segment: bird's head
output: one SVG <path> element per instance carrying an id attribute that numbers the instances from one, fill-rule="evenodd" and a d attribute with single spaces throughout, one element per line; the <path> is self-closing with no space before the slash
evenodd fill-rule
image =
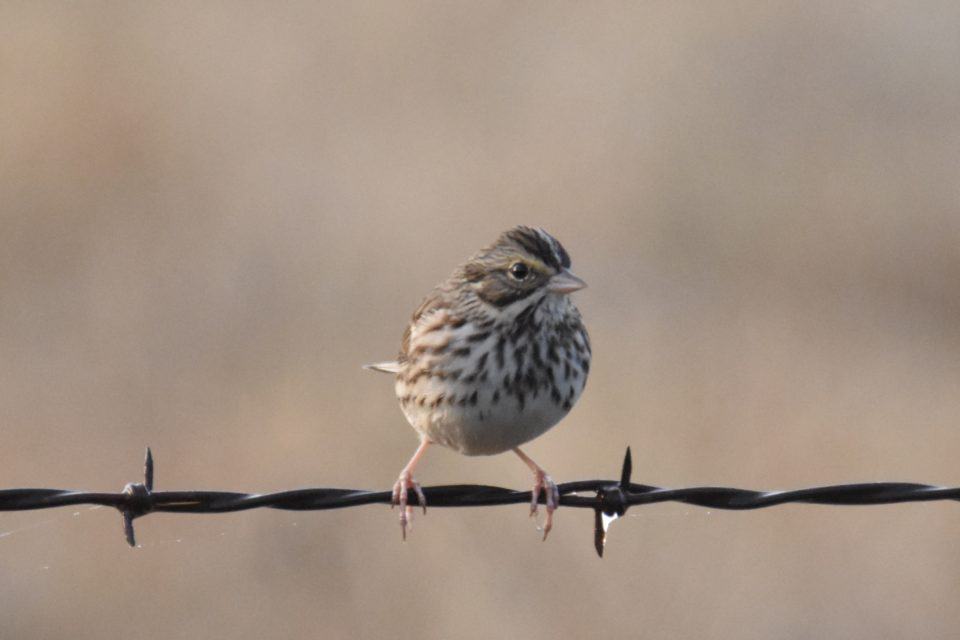
<path id="1" fill-rule="evenodd" d="M 549 294 L 566 295 L 587 286 L 585 282 L 570 272 L 570 257 L 559 241 L 542 229 L 519 226 L 505 232 L 491 245 L 482 250 L 460 268 L 460 274 L 465 284 L 473 289 L 480 300 L 497 308 L 504 308 L 516 302 L 529 299 L 533 301 Z"/>

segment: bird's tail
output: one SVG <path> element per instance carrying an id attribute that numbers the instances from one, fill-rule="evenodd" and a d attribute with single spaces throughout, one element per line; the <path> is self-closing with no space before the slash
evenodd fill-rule
<path id="1" fill-rule="evenodd" d="M 401 366 L 399 362 L 395 361 L 387 361 L 385 362 L 380 362 L 363 365 L 364 369 L 376 371 L 393 374 L 396 374 L 400 372 Z"/>

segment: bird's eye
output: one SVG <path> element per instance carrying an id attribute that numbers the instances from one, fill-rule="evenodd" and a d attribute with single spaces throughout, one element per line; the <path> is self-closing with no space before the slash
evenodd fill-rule
<path id="1" fill-rule="evenodd" d="M 529 274 L 529 268 L 524 262 L 516 262 L 509 269 L 510 275 L 516 280 L 521 281 L 527 278 Z"/>

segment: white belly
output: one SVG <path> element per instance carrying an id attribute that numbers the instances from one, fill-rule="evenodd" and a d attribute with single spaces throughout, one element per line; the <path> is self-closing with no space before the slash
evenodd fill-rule
<path id="1" fill-rule="evenodd" d="M 422 436 L 467 455 L 489 455 L 504 452 L 531 440 L 544 433 L 562 419 L 581 395 L 586 381 L 586 371 L 578 366 L 564 364 L 571 354 L 561 348 L 561 364 L 557 365 L 552 381 L 543 378 L 533 385 L 506 384 L 505 376 L 515 375 L 516 368 L 508 357 L 501 368 L 496 357 L 487 357 L 482 378 L 463 374 L 456 380 L 436 375 L 423 375 L 410 385 L 398 377 L 396 392 L 401 401 L 401 407 L 408 421 Z M 474 353 L 483 353 L 491 345 L 480 344 Z M 466 372 L 476 371 L 472 365 L 457 367 Z M 520 394 L 510 389 L 523 388 Z M 546 347 L 541 344 L 541 351 L 546 352 Z"/>
<path id="2" fill-rule="evenodd" d="M 494 404 L 493 399 L 498 387 L 494 385 L 477 385 L 470 390 L 462 387 L 464 396 L 468 401 L 462 405 L 458 402 L 452 404 L 444 402 L 435 407 L 413 403 L 403 407 L 407 419 L 416 430 L 432 441 L 449 447 L 466 455 L 490 455 L 507 451 L 539 436 L 559 422 L 569 412 L 561 404 L 552 400 L 548 391 L 540 392 L 533 398 L 529 393 L 524 399 L 522 411 L 519 399 L 500 392 L 498 401 Z M 474 390 L 477 394 L 477 402 L 473 404 L 470 399 Z M 573 401 L 578 397 L 582 386 L 574 390 Z"/>
<path id="3" fill-rule="evenodd" d="M 410 340 L 420 352 L 397 377 L 396 392 L 407 420 L 423 437 L 468 455 L 490 455 L 507 451 L 539 436 L 556 424 L 568 413 L 584 390 L 589 362 L 589 342 L 584 331 L 566 333 L 557 338 L 557 327 L 546 325 L 550 317 L 566 317 L 572 307 L 566 297 L 550 296 L 537 310 L 536 325 L 545 329 L 505 340 L 503 331 L 480 329 L 469 321 L 449 330 L 437 330 L 431 323 L 443 323 L 446 319 L 442 314 L 424 321 L 411 332 Z"/>

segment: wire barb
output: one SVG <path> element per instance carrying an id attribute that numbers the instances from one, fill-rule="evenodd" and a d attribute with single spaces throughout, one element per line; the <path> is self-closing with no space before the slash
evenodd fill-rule
<path id="1" fill-rule="evenodd" d="M 625 455 L 619 483 L 599 488 L 595 491 L 598 503 L 595 508 L 594 529 L 594 546 L 598 556 L 602 558 L 606 542 L 606 536 L 610 526 L 614 520 L 624 515 L 629 506 L 627 495 L 629 491 L 632 472 L 632 461 L 631 450 L 628 445 Z"/>
<path id="2" fill-rule="evenodd" d="M 746 510 L 770 507 L 787 503 L 831 505 L 873 505 L 960 499 L 960 489 L 913 483 L 887 482 L 824 486 L 797 490 L 768 492 L 722 487 L 698 487 L 670 489 L 631 483 L 632 459 L 629 446 L 623 461 L 619 480 L 587 480 L 557 484 L 560 495 L 559 506 L 594 510 L 594 548 L 602 558 L 609 525 L 632 506 L 671 501 L 715 509 Z M 121 511 L 126 541 L 136 547 L 133 520 L 152 512 L 191 513 L 222 513 L 261 508 L 301 511 L 346 508 L 372 504 L 391 504 L 392 492 L 333 488 L 307 488 L 264 494 L 217 491 L 154 491 L 154 459 L 148 447 L 145 458 L 143 483 L 128 483 L 120 493 L 102 493 L 40 488 L 0 489 L 0 511 L 20 511 L 86 504 L 109 506 Z M 423 488 L 423 493 L 431 507 L 473 507 L 530 503 L 533 492 L 483 485 L 447 485 Z"/>
<path id="3" fill-rule="evenodd" d="M 129 483 L 124 487 L 123 494 L 127 498 L 126 503 L 118 507 L 122 515 L 125 538 L 129 546 L 136 547 L 135 534 L 133 520 L 150 512 L 153 507 L 151 497 L 154 479 L 154 464 L 151 449 L 147 446 L 144 465 L 144 483 Z"/>

